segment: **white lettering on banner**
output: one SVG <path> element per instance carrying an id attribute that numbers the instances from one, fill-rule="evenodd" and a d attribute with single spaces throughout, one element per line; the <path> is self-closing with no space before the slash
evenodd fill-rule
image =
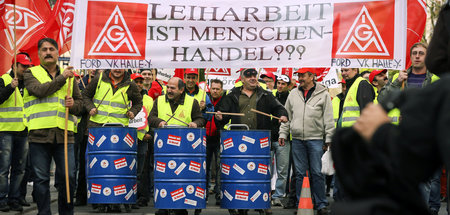
<path id="1" fill-rule="evenodd" d="M 95 156 L 91 161 L 89 166 L 90 166 L 91 169 L 96 162 L 97 162 L 97 158 Z"/>
<path id="2" fill-rule="evenodd" d="M 128 146 L 129 144 L 129 147 L 133 147 L 133 145 L 135 141 L 129 133 L 127 133 L 127 134 L 124 138 L 123 140 L 127 143 Z"/>
<path id="3" fill-rule="evenodd" d="M 243 135 L 242 138 L 242 140 L 250 143 L 253 144 L 255 143 L 255 139 L 251 138 L 247 136 Z"/>
<path id="4" fill-rule="evenodd" d="M 117 169 L 115 170 L 120 169 L 127 166 L 126 158 L 124 157 L 116 160 L 114 160 L 115 169 Z"/>
<path id="5" fill-rule="evenodd" d="M 226 190 L 225 189 L 224 194 L 229 200 L 230 201 L 234 200 L 233 199 L 233 196 Z"/>
<path id="6" fill-rule="evenodd" d="M 106 139 L 106 136 L 104 135 L 102 135 L 102 136 L 98 141 L 96 144 L 97 148 L 98 146 L 99 148 Z"/>
<path id="7" fill-rule="evenodd" d="M 227 138 L 229 139 L 224 140 L 223 144 L 224 146 L 224 150 L 226 150 L 234 146 L 234 144 L 232 138 Z"/>
<path id="8" fill-rule="evenodd" d="M 195 149 L 199 146 L 202 141 L 202 140 L 200 137 L 193 145 L 192 143 L 192 148 Z"/>
<path id="9" fill-rule="evenodd" d="M 156 170 L 157 171 L 164 173 L 165 173 L 166 163 L 164 163 L 159 161 L 155 162 L 157 163 Z"/>
<path id="10" fill-rule="evenodd" d="M 189 166 L 189 170 L 197 173 L 200 173 L 201 165 L 200 163 L 193 161 L 191 161 Z"/>
<path id="11" fill-rule="evenodd" d="M 136 164 L 136 159 L 133 159 L 133 160 L 129 167 L 131 171 L 132 169 L 133 171 L 133 169 Z"/>
<path id="12" fill-rule="evenodd" d="M 133 192 L 133 191 L 131 188 L 130 190 L 125 197 L 126 200 L 128 201 L 131 196 L 132 196 Z"/>
<path id="13" fill-rule="evenodd" d="M 236 190 L 235 197 L 236 200 L 247 201 L 248 201 L 249 192 L 247 191 Z"/>
<path id="14" fill-rule="evenodd" d="M 268 165 L 260 164 L 258 166 L 258 173 L 262 174 L 267 175 L 268 169 Z"/>
<path id="15" fill-rule="evenodd" d="M 255 202 L 257 198 L 261 195 L 261 191 L 259 190 L 249 199 L 253 202 Z"/>
<path id="16" fill-rule="evenodd" d="M 201 199 L 204 199 L 205 195 L 205 190 L 197 186 L 196 188 L 195 195 L 197 197 Z"/>
<path id="17" fill-rule="evenodd" d="M 245 170 L 241 168 L 241 167 L 236 164 L 233 165 L 233 169 L 234 169 L 242 175 L 246 174 L 245 173 Z"/>
<path id="18" fill-rule="evenodd" d="M 260 139 L 260 146 L 261 148 L 265 148 L 269 146 L 269 140 L 267 136 L 266 138 L 264 138 Z"/>
<path id="19" fill-rule="evenodd" d="M 231 167 L 228 165 L 222 163 L 222 171 L 220 171 L 224 174 L 229 175 Z"/>
<path id="20" fill-rule="evenodd" d="M 179 147 L 181 142 L 181 138 L 180 136 L 170 135 L 169 133 L 168 137 L 167 144 L 177 146 Z"/>
<path id="21" fill-rule="evenodd" d="M 180 164 L 180 166 L 175 170 L 175 174 L 178 175 L 182 172 L 187 165 L 183 162 L 184 163 Z"/>
<path id="22" fill-rule="evenodd" d="M 92 146 L 94 144 L 95 140 L 95 136 L 93 136 L 90 132 L 89 134 L 88 141 Z"/>
<path id="23" fill-rule="evenodd" d="M 173 201 L 174 202 L 185 197 L 186 197 L 186 195 L 183 189 L 184 188 L 180 188 L 170 193 Z"/>
<path id="24" fill-rule="evenodd" d="M 126 193 L 126 188 L 125 184 L 116 186 L 113 187 L 114 193 L 115 196 L 122 195 Z"/>
<path id="25" fill-rule="evenodd" d="M 101 192 L 102 186 L 99 184 L 94 184 L 94 182 L 91 186 L 91 193 L 98 194 L 102 193 Z"/>
<path id="26" fill-rule="evenodd" d="M 185 204 L 193 206 L 197 206 L 197 201 L 185 198 L 184 203 Z"/>

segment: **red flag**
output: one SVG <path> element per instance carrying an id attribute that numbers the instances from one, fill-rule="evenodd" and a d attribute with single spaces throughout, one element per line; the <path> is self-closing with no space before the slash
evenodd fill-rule
<path id="1" fill-rule="evenodd" d="M 424 31 L 426 23 L 427 13 L 426 3 L 425 0 L 408 0 L 407 7 L 407 35 L 406 58 L 406 69 L 411 65 L 410 54 L 410 47 L 415 43 L 421 41 Z"/>
<path id="2" fill-rule="evenodd" d="M 8 71 L 11 67 L 11 60 L 14 55 L 14 38 L 16 38 L 16 50 L 20 50 L 25 45 L 41 30 L 45 27 L 45 23 L 51 13 L 51 9 L 47 0 L 22 0 L 16 2 L 15 9 L 15 16 L 14 13 L 14 4 L 10 4 L 11 0 L 4 4 L 4 13 L 2 17 L 3 27 L 0 29 L 4 30 L 0 32 L 0 57 L 1 61 L 0 66 L 0 75 Z M 16 24 L 16 30 L 14 33 L 14 21 Z"/>
<path id="3" fill-rule="evenodd" d="M 53 14 L 58 17 L 56 19 L 59 30 L 57 41 L 60 48 L 60 54 L 70 51 L 71 47 L 72 34 L 74 17 L 75 9 L 75 0 L 59 0 L 56 4 L 53 10 L 55 11 Z"/>

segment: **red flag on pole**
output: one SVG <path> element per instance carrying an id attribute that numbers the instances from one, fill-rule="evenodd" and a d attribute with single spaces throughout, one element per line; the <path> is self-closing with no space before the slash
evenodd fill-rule
<path id="1" fill-rule="evenodd" d="M 415 43 L 421 41 L 424 31 L 426 23 L 427 13 L 427 9 L 425 0 L 408 0 L 407 7 L 407 34 L 406 57 L 406 69 L 411 65 L 410 54 L 410 47 Z"/>

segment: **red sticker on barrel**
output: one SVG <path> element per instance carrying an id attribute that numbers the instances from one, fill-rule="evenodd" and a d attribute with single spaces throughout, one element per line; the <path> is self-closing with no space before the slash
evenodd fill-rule
<path id="1" fill-rule="evenodd" d="M 134 194 L 138 193 L 137 192 L 137 184 L 135 184 L 132 189 L 133 189 Z"/>
<path id="2" fill-rule="evenodd" d="M 129 167 L 131 171 L 132 169 L 133 171 L 133 169 L 136 164 L 136 159 L 133 159 L 133 160 Z"/>
<path id="3" fill-rule="evenodd" d="M 232 138 L 227 138 L 229 139 L 224 140 L 224 150 L 226 150 L 234 146 L 234 144 Z"/>
<path id="4" fill-rule="evenodd" d="M 97 147 L 100 147 L 102 143 L 106 140 L 106 136 L 102 135 L 102 136 L 98 141 L 96 144 Z"/>
<path id="5" fill-rule="evenodd" d="M 253 202 L 255 202 L 256 199 L 261 195 L 261 191 L 259 190 L 249 199 Z"/>
<path id="6" fill-rule="evenodd" d="M 253 144 L 255 143 L 255 139 L 251 138 L 247 136 L 243 135 L 242 138 L 242 140 L 250 143 Z"/>
<path id="7" fill-rule="evenodd" d="M 126 158 L 125 157 L 115 160 L 114 161 L 115 168 L 118 169 L 122 168 L 127 166 Z"/>
<path id="8" fill-rule="evenodd" d="M 192 144 L 192 148 L 195 149 L 199 146 L 202 141 L 203 140 L 199 138 L 196 142 Z"/>
<path id="9" fill-rule="evenodd" d="M 199 187 L 196 187 L 195 196 L 199 198 L 203 199 L 205 194 L 205 190 Z"/>
<path id="10" fill-rule="evenodd" d="M 236 164 L 233 165 L 233 169 L 234 169 L 242 175 L 246 174 L 245 173 L 245 170 L 241 168 L 241 167 Z"/>
<path id="11" fill-rule="evenodd" d="M 175 171 L 175 174 L 178 175 L 183 171 L 186 166 L 187 165 L 183 162 Z"/>
<path id="12" fill-rule="evenodd" d="M 176 201 L 185 197 L 186 197 L 185 193 L 183 189 L 184 188 L 179 188 L 181 189 L 178 189 L 170 193 L 173 201 L 175 202 Z"/>
<path id="13" fill-rule="evenodd" d="M 179 136 L 172 135 L 168 135 L 168 137 L 167 144 L 177 146 L 179 147 L 181 142 L 181 137 Z"/>
<path id="14" fill-rule="evenodd" d="M 207 136 L 203 136 L 203 146 L 207 147 L 206 146 L 206 142 L 207 144 L 206 137 Z"/>
<path id="15" fill-rule="evenodd" d="M 200 173 L 201 165 L 200 163 L 193 161 L 191 161 L 189 166 L 189 170 L 197 173 Z"/>
<path id="16" fill-rule="evenodd" d="M 91 161 L 89 166 L 90 166 L 91 169 L 96 162 L 97 162 L 97 158 L 95 156 Z"/>
<path id="17" fill-rule="evenodd" d="M 247 191 L 236 190 L 235 199 L 237 200 L 248 201 L 249 192 Z"/>
<path id="18" fill-rule="evenodd" d="M 133 192 L 132 188 L 125 197 L 126 200 L 128 201 L 131 196 L 132 196 Z"/>
<path id="19" fill-rule="evenodd" d="M 260 164 L 258 166 L 258 173 L 264 174 L 267 175 L 268 167 L 268 165 Z"/>
<path id="20" fill-rule="evenodd" d="M 133 145 L 135 141 L 129 133 L 127 133 L 127 134 L 124 138 L 123 140 L 131 147 L 133 147 Z"/>
<path id="21" fill-rule="evenodd" d="M 126 188 L 125 184 L 116 186 L 113 187 L 114 191 L 114 194 L 115 196 L 120 195 L 122 195 L 126 193 Z"/>
<path id="22" fill-rule="evenodd" d="M 95 140 L 95 136 L 93 136 L 90 132 L 89 134 L 88 141 L 92 146 L 94 144 Z"/>
<path id="23" fill-rule="evenodd" d="M 157 161 L 157 165 L 156 170 L 160 172 L 165 173 L 166 165 L 167 164 L 159 161 Z"/>
<path id="24" fill-rule="evenodd" d="M 197 206 L 197 201 L 185 198 L 187 199 L 184 200 L 184 204 L 190 205 L 193 206 Z"/>
<path id="25" fill-rule="evenodd" d="M 263 148 L 270 146 L 269 145 L 269 140 L 267 136 L 266 138 L 264 138 L 260 139 L 260 147 Z"/>
<path id="26" fill-rule="evenodd" d="M 232 202 L 233 198 L 230 193 L 226 190 L 225 189 L 224 194 L 229 200 L 230 202 L 231 200 Z"/>
<path id="27" fill-rule="evenodd" d="M 102 186 L 98 184 L 92 184 L 91 187 L 91 193 L 100 194 L 101 192 Z"/>
<path id="28" fill-rule="evenodd" d="M 228 175 L 229 175 L 231 167 L 229 165 L 223 164 L 222 165 L 222 173 Z"/>

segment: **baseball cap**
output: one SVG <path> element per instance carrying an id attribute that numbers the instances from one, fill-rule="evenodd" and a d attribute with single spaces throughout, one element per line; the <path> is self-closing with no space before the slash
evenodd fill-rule
<path id="1" fill-rule="evenodd" d="M 16 61 L 21 64 L 24 65 L 33 65 L 31 60 L 26 54 L 20 53 L 16 55 Z M 12 63 L 13 65 L 14 63 L 14 58 L 13 56 Z"/>
<path id="2" fill-rule="evenodd" d="M 313 74 L 315 74 L 315 69 L 313 68 L 302 68 L 300 69 L 295 72 L 293 73 L 295 74 L 299 74 L 297 73 L 303 74 L 309 72 Z"/>
<path id="3" fill-rule="evenodd" d="M 251 68 L 247 68 L 249 69 L 243 69 L 241 72 L 241 74 L 245 76 L 246 77 L 255 76 L 259 73 L 255 70 L 257 69 Z"/>
<path id="4" fill-rule="evenodd" d="M 268 71 L 265 71 L 267 72 L 260 75 L 261 78 L 266 77 L 270 78 L 274 81 L 276 81 L 276 77 L 272 72 Z"/>
<path id="5" fill-rule="evenodd" d="M 387 71 L 387 69 L 382 69 L 384 70 L 374 70 L 370 73 L 369 78 L 369 82 L 372 83 L 374 79 L 374 77 L 382 73 L 386 73 Z"/>
<path id="6" fill-rule="evenodd" d="M 285 82 L 289 84 L 290 83 L 290 79 L 289 76 L 283 74 L 283 75 L 278 76 L 277 79 L 278 80 L 284 81 Z"/>
<path id="7" fill-rule="evenodd" d="M 346 83 L 345 79 L 343 79 L 338 83 L 341 84 L 346 84 Z"/>
<path id="8" fill-rule="evenodd" d="M 198 69 L 194 68 L 190 68 L 185 70 L 185 74 L 193 74 L 198 75 L 199 73 L 198 74 Z"/>
<path id="9" fill-rule="evenodd" d="M 130 74 L 132 75 L 130 76 L 132 80 L 136 80 L 134 79 L 140 78 L 144 79 L 144 77 L 139 73 L 132 73 L 134 74 Z"/>

